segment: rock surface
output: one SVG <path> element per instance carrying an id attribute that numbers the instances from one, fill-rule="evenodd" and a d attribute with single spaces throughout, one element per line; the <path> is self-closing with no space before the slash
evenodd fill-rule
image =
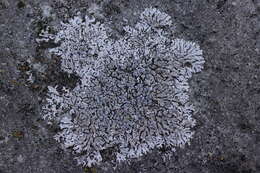
<path id="1" fill-rule="evenodd" d="M 99 172 L 127 172 L 132 173 L 139 172 L 214 173 L 255 173 L 260 172 L 260 53 L 260 0 L 196 0 L 192 1 L 172 0 L 142 0 L 138 1 L 130 0 L 98 0 L 94 1 L 80 0 L 55 0 L 51 1 L 29 0 L 0 0 L 0 173 L 68 173 Z M 130 24 L 134 23 L 143 9 L 150 6 L 158 8 L 172 16 L 176 25 L 176 35 L 185 39 L 197 42 L 202 48 L 206 62 L 203 72 L 192 77 L 190 98 L 198 111 L 193 117 L 198 121 L 195 130 L 195 135 L 190 145 L 176 151 L 171 159 L 163 159 L 162 155 L 163 151 L 156 151 L 130 163 L 123 163 L 115 169 L 109 163 L 91 168 L 82 168 L 76 164 L 71 154 L 63 151 L 52 137 L 58 129 L 49 126 L 41 119 L 40 106 L 48 85 L 62 84 L 68 87 L 74 87 L 78 77 L 70 77 L 60 70 L 58 58 L 50 57 L 46 50 L 56 45 L 46 44 L 36 44 L 36 39 L 40 31 L 48 26 L 57 26 L 61 21 L 65 21 L 79 12 L 92 15 L 101 20 L 109 20 L 112 28 L 117 32 L 121 32 L 126 19 Z M 29 80 L 31 73 L 35 78 Z"/>

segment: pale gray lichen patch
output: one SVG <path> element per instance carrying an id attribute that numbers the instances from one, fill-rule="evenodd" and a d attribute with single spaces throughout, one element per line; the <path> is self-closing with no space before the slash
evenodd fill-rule
<path id="1" fill-rule="evenodd" d="M 203 68 L 204 60 L 200 47 L 195 43 L 181 39 L 170 37 L 169 28 L 172 24 L 171 17 L 155 8 L 147 8 L 140 16 L 139 22 L 133 27 L 129 26 L 124 27 L 125 35 L 117 40 L 111 39 L 109 35 L 109 29 L 104 25 L 87 16 L 83 19 L 77 16 L 67 23 L 63 23 L 60 31 L 55 36 L 47 33 L 41 35 L 44 41 L 52 39 L 61 46 L 49 50 L 53 53 L 61 57 L 61 67 L 64 71 L 76 74 L 82 79 L 72 91 L 65 88 L 59 93 L 55 87 L 49 86 L 47 101 L 43 108 L 43 117 L 50 123 L 54 122 L 59 124 L 61 130 L 54 138 L 61 143 L 64 148 L 72 148 L 79 164 L 90 166 L 102 162 L 101 151 L 116 146 L 116 161 L 122 161 L 139 157 L 154 149 L 165 146 L 173 148 L 182 147 L 189 143 L 194 133 L 191 128 L 196 124 L 192 116 L 195 107 L 189 102 L 189 86 L 188 81 L 194 73 L 200 72 Z"/>

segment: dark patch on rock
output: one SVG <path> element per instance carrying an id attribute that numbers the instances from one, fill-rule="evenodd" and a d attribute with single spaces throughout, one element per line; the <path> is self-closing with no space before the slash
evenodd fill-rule
<path id="1" fill-rule="evenodd" d="M 21 1 L 20 0 L 17 4 L 17 7 L 20 9 L 26 7 L 26 6 L 25 2 Z"/>

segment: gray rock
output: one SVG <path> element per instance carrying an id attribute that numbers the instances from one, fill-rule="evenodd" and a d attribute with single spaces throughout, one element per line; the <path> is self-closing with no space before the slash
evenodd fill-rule
<path id="1" fill-rule="evenodd" d="M 138 1 L 130 0 L 98 0 L 94 1 L 80 0 L 76 1 L 70 0 L 55 0 L 51 1 L 29 0 L 25 1 L 5 0 L 0 0 L 0 173 L 71 173 L 92 172 L 147 172 L 151 173 L 156 172 L 182 173 L 186 172 L 197 173 L 231 173 L 235 172 L 252 173 L 260 172 L 260 43 L 260 0 L 196 0 L 192 1 L 172 0 L 142 0 Z M 78 12 L 91 14 L 100 20 L 111 20 L 111 26 L 115 32 L 120 33 L 125 22 L 132 24 L 136 21 L 140 12 L 145 8 L 151 6 L 156 7 L 172 16 L 176 25 L 176 36 L 197 42 L 203 50 L 206 62 L 203 72 L 193 76 L 190 82 L 191 88 L 190 98 L 198 110 L 193 117 L 198 121 L 195 130 L 195 135 L 190 145 L 182 149 L 178 149 L 170 159 L 163 159 L 164 150 L 156 151 L 130 163 L 124 163 L 113 169 L 113 165 L 106 163 L 91 169 L 78 167 L 71 154 L 63 151 L 52 137 L 58 129 L 49 126 L 41 119 L 40 106 L 46 92 L 46 86 L 60 84 L 73 88 L 77 80 L 77 76 L 69 76 L 60 70 L 58 58 L 49 56 L 46 49 L 55 46 L 50 44 L 42 45 L 36 44 L 35 40 L 40 31 L 48 26 L 57 26 L 61 20 L 66 20 Z M 35 63 L 48 67 L 43 73 L 32 67 Z M 27 81 L 30 72 L 36 76 L 33 83 Z"/>

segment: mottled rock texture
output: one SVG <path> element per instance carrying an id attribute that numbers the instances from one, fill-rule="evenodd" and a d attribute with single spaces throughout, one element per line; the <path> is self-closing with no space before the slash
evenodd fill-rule
<path id="1" fill-rule="evenodd" d="M 50 1 L 32 0 L 0 0 L 0 173 L 66 173 L 101 172 L 125 172 L 134 173 L 138 172 L 201 173 L 256 173 L 260 172 L 260 49 L 260 0 L 254 0 L 138 0 L 99 0 L 95 1 L 79 0 L 54 0 Z M 40 31 L 48 26 L 57 26 L 61 21 L 65 21 L 79 13 L 92 15 L 101 21 L 109 20 L 114 32 L 120 33 L 126 21 L 131 24 L 135 23 L 140 13 L 146 8 L 151 6 L 160 9 L 173 17 L 177 36 L 189 40 L 197 42 L 201 47 L 206 62 L 203 72 L 193 76 L 190 81 L 190 98 L 198 111 L 193 116 L 197 122 L 195 133 L 190 146 L 177 150 L 172 158 L 168 160 L 161 159 L 165 150 L 157 150 L 139 159 L 120 165 L 115 169 L 108 163 L 92 168 L 82 168 L 76 164 L 71 154 L 63 151 L 52 137 L 59 129 L 48 126 L 41 118 L 40 106 L 46 94 L 46 86 L 57 84 L 73 88 L 78 80 L 77 76 L 70 76 L 61 70 L 59 58 L 51 55 L 46 50 L 57 45 L 53 44 L 36 44 L 36 39 Z M 34 77 L 33 80 L 27 80 L 31 73 Z M 109 151 L 106 151 L 105 155 L 109 155 Z"/>

